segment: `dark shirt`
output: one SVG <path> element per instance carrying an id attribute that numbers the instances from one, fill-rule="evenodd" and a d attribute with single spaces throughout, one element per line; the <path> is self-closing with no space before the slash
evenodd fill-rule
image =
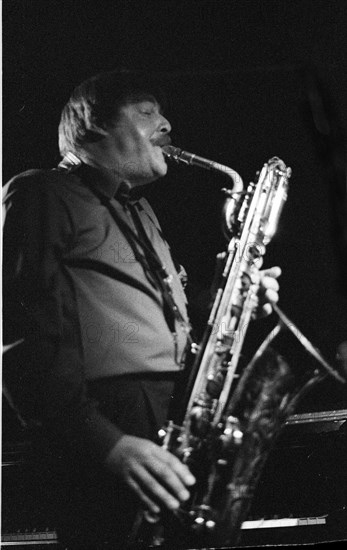
<path id="1" fill-rule="evenodd" d="M 11 392 L 26 414 L 56 425 L 64 437 L 80 438 L 102 459 L 123 433 L 99 412 L 98 405 L 88 394 L 88 382 L 126 374 L 149 372 L 173 372 L 180 370 L 180 362 L 187 338 L 185 330 L 166 310 L 162 292 L 146 266 L 146 254 L 140 243 L 131 241 L 124 228 L 139 235 L 139 227 L 134 222 L 134 209 L 149 240 L 171 277 L 174 300 L 187 323 L 186 298 L 169 249 L 153 211 L 145 199 L 122 204 L 115 196 L 120 187 L 111 174 L 83 164 L 73 171 L 30 171 L 15 177 L 5 187 L 5 215 L 3 263 L 4 344 L 20 343 L 5 354 L 4 371 Z"/>

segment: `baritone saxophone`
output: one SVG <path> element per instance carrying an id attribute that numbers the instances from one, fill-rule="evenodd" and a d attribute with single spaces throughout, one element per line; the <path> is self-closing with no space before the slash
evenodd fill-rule
<path id="1" fill-rule="evenodd" d="M 325 361 L 321 354 L 276 305 L 272 305 L 278 317 L 278 324 L 264 340 L 247 366 L 242 366 L 241 357 L 246 333 L 257 306 L 257 293 L 260 279 L 258 265 L 276 231 L 281 213 L 286 200 L 291 171 L 280 158 L 274 157 L 264 164 L 255 183 L 251 182 L 245 190 L 240 175 L 230 168 L 171 146 L 162 148 L 169 159 L 223 173 L 233 180 L 233 188 L 223 190 L 226 195 L 224 210 L 224 230 L 229 243 L 223 257 L 223 267 L 206 329 L 200 345 L 194 347 L 195 359 L 185 381 L 184 392 L 180 391 L 173 416 L 161 431 L 162 445 L 189 467 L 196 479 L 189 501 L 173 512 L 163 512 L 158 518 L 143 513 L 134 529 L 138 540 L 146 540 L 150 546 L 158 546 L 174 540 L 176 547 L 192 544 L 196 547 L 216 545 L 222 546 L 236 544 L 242 523 L 246 519 L 263 466 L 276 439 L 290 414 L 294 411 L 298 402 L 309 389 L 328 375 L 341 382 L 346 382 L 339 373 Z M 272 347 L 272 341 L 284 330 L 290 331 L 303 347 L 317 361 L 318 368 L 309 371 L 298 378 L 286 361 Z"/>

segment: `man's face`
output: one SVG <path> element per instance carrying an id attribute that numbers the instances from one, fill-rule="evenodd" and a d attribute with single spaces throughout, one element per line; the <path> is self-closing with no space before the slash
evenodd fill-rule
<path id="1" fill-rule="evenodd" d="M 111 149 L 115 169 L 122 180 L 127 180 L 133 186 L 143 185 L 165 175 L 167 171 L 167 165 L 161 147 L 171 142 L 169 135 L 171 128 L 170 124 L 161 113 L 160 107 L 154 98 L 128 103 L 120 108 L 116 122 L 108 130 L 108 143 Z"/>

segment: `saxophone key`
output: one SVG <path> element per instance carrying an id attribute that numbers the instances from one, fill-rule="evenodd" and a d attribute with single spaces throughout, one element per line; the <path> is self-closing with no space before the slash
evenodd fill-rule
<path id="1" fill-rule="evenodd" d="M 209 407 L 198 405 L 194 405 L 190 413 L 190 431 L 193 436 L 200 437 L 205 437 L 208 433 L 210 429 L 211 413 Z"/>
<path id="2" fill-rule="evenodd" d="M 222 444 L 224 450 L 228 450 L 233 448 L 238 447 L 242 444 L 243 440 L 243 433 L 241 429 L 239 420 L 233 416 L 229 416 L 226 421 L 223 432 L 220 437 Z"/>

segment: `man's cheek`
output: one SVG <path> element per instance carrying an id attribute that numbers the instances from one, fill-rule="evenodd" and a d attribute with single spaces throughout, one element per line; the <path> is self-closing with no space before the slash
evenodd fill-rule
<path id="1" fill-rule="evenodd" d="M 140 156 L 144 155 L 142 154 L 147 154 L 153 150 L 153 148 L 149 140 L 140 135 L 134 135 L 133 138 L 133 149 L 134 153 Z"/>

